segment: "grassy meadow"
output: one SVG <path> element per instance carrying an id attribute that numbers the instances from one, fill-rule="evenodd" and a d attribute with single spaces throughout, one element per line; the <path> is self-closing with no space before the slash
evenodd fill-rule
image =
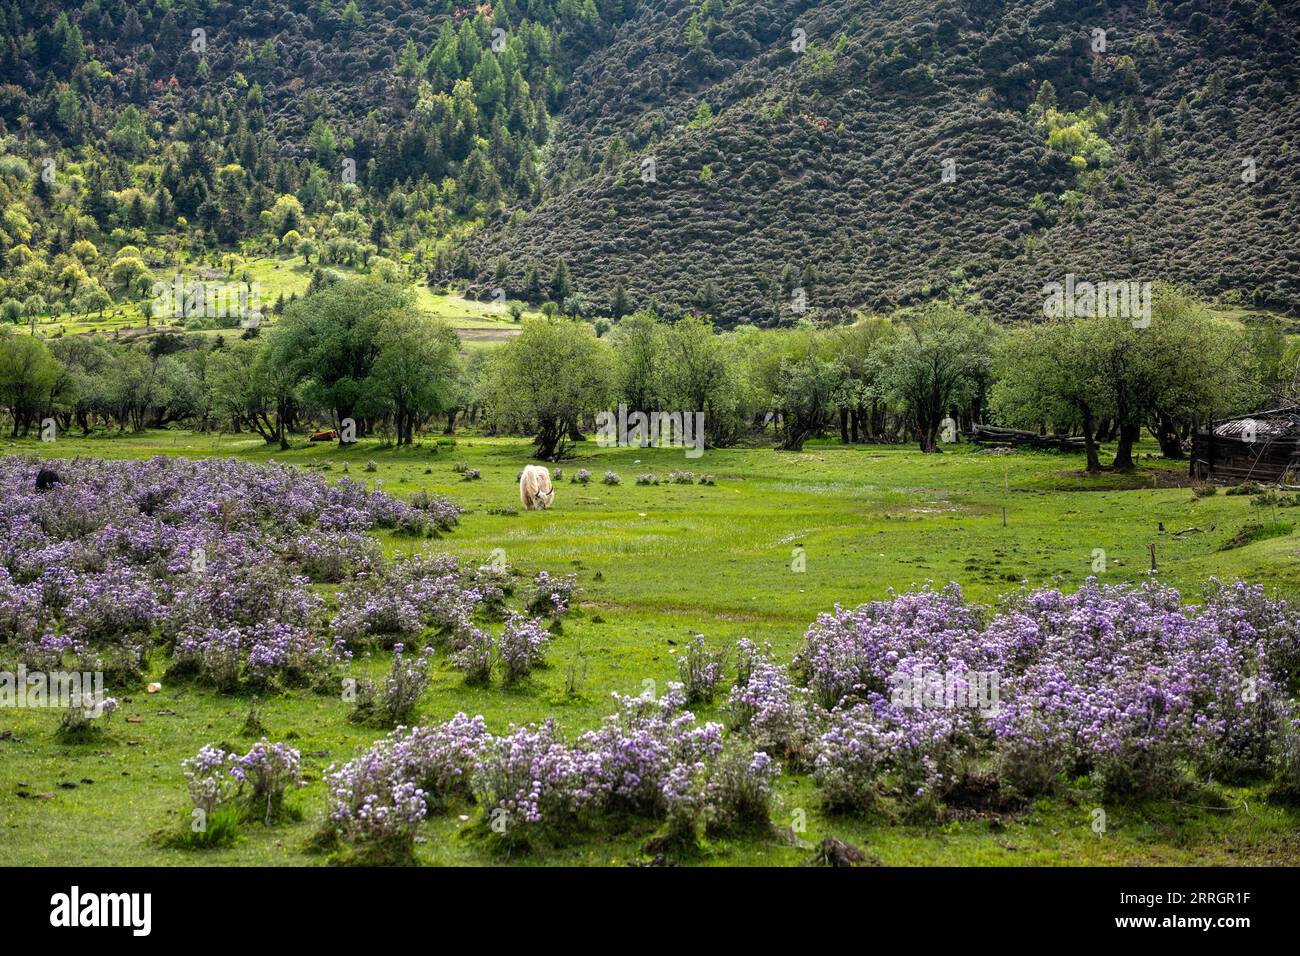
<path id="1" fill-rule="evenodd" d="M 416 307 L 429 315 L 443 320 L 462 333 L 463 340 L 470 349 L 480 342 L 496 340 L 516 333 L 519 328 L 503 305 L 464 298 L 458 294 L 438 292 L 421 283 L 412 286 Z M 277 255 L 242 258 L 227 279 L 223 266 L 221 278 L 205 281 L 238 283 L 246 273 L 250 282 L 256 285 L 261 306 L 268 311 L 280 297 L 304 296 L 318 264 L 305 264 L 301 256 Z M 96 333 L 118 335 L 147 330 L 143 310 L 151 303 L 115 302 L 102 313 L 67 313 L 37 318 L 36 327 L 38 334 L 48 337 Z M 199 279 L 197 270 L 203 263 L 188 262 L 169 272 L 164 268 L 155 269 L 156 281 L 170 284 L 176 272 L 187 282 Z M 348 278 L 362 274 L 356 270 L 340 265 L 326 267 Z M 237 328 L 200 330 L 200 334 L 240 334 Z M 152 320 L 153 328 L 172 324 L 173 320 Z M 266 328 L 275 323 L 275 316 L 268 316 L 264 321 Z M 524 315 L 536 315 L 536 310 L 528 309 Z"/>
<path id="2" fill-rule="evenodd" d="M 466 510 L 457 529 L 427 546 L 481 562 L 497 549 L 525 576 L 542 569 L 578 575 L 579 605 L 547 651 L 548 664 L 517 688 L 471 688 L 442 658 L 417 712 L 420 721 L 481 712 L 493 731 L 550 717 L 571 737 L 611 711 L 610 693 L 636 694 L 676 679 L 676 656 L 691 635 L 701 632 L 712 645 L 748 637 L 772 643 L 780 660 L 788 659 L 816 614 L 926 582 L 959 582 L 969 600 L 989 603 L 1025 582 L 1074 589 L 1104 561 L 1103 582 L 1140 581 L 1149 573 L 1153 543 L 1160 577 L 1194 602 L 1207 577 L 1246 578 L 1300 597 L 1300 534 L 1286 532 L 1287 514 L 1255 506 L 1248 495 L 1194 495 L 1183 463 L 1156 461 L 1145 444 L 1136 474 L 1087 477 L 1080 456 L 979 451 L 965 444 L 928 457 L 912 448 L 810 443 L 801 454 L 763 448 L 718 450 L 691 461 L 680 450 L 577 447 L 549 512 L 520 511 L 516 478 L 531 449 L 523 440 L 459 436 L 454 447 L 431 442 L 400 450 L 367 439 L 348 449 L 301 441 L 282 453 L 255 437 L 158 431 L 144 434 L 5 443 L 4 453 L 63 457 L 232 456 L 328 469 L 400 494 L 425 488 L 449 495 Z M 104 738 L 82 746 L 57 743 L 54 711 L 8 710 L 0 718 L 0 852 L 12 864 L 321 864 L 308 845 L 324 814 L 323 770 L 354 756 L 384 731 L 349 723 L 347 702 L 301 690 L 257 701 L 169 682 L 155 659 L 159 694 L 127 693 Z M 1089 826 L 1098 795 L 1083 787 L 1013 814 L 964 812 L 940 826 L 823 815 L 811 778 L 790 773 L 780 778 L 773 820 L 789 834 L 705 842 L 679 863 L 741 865 L 800 864 L 828 834 L 854 843 L 884 864 L 1300 864 L 1300 813 L 1264 800 L 1262 789 L 1223 786 L 1203 801 L 1107 807 L 1108 831 L 1100 837 Z M 189 811 L 179 762 L 210 742 L 246 749 L 254 738 L 245 722 L 254 706 L 266 736 L 300 748 L 309 785 L 290 798 L 302 819 L 270 829 L 255 826 L 231 849 L 195 851 L 168 848 L 153 835 L 182 827 Z M 599 835 L 509 859 L 490 847 L 468 804 L 425 821 L 418 856 L 432 864 L 622 864 L 644 860 L 653 828 Z M 638 473 L 710 473 L 717 484 L 637 486 Z M 386 652 L 353 662 L 353 674 L 387 672 Z M 1243 527 L 1276 522 L 1274 536 L 1250 541 Z M 482 480 L 462 481 L 456 463 L 481 470 Z M 700 718 L 725 719 L 716 705 L 695 709 Z M 593 482 L 582 487 L 567 480 L 583 467 Z M 384 541 L 390 551 L 414 546 L 405 538 Z M 616 487 L 600 483 L 606 469 L 620 474 Z"/>

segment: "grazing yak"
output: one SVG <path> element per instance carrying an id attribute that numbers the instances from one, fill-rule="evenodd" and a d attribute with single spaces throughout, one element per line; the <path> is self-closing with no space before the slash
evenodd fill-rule
<path id="1" fill-rule="evenodd" d="M 544 510 L 550 507 L 554 498 L 554 491 L 548 469 L 541 466 L 529 465 L 520 473 L 520 498 L 525 510 Z"/>

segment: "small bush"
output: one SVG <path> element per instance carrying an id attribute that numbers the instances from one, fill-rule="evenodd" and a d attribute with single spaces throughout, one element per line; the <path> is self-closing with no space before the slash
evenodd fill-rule
<path id="1" fill-rule="evenodd" d="M 381 692 L 369 679 L 359 682 L 353 711 L 349 716 L 350 720 L 357 723 L 373 722 L 385 726 L 396 726 L 410 717 L 430 682 L 428 671 L 429 659 L 427 654 L 409 658 L 404 657 L 402 643 L 394 646 L 394 654 L 390 671 Z"/>
<path id="2" fill-rule="evenodd" d="M 1235 496 L 1243 495 L 1252 496 L 1260 493 L 1264 490 L 1263 486 L 1255 482 L 1248 481 L 1228 488 L 1224 495 Z"/>
<path id="3" fill-rule="evenodd" d="M 706 648 L 703 635 L 697 634 L 686 646 L 678 662 L 680 679 L 683 685 L 687 703 L 711 703 L 723 678 L 730 651 L 728 645 L 711 651 Z"/>
<path id="4" fill-rule="evenodd" d="M 708 830 L 722 832 L 769 826 L 772 782 L 781 771 L 766 752 L 727 747 L 718 760 L 711 777 L 707 793 L 706 819 Z"/>
<path id="5" fill-rule="evenodd" d="M 466 684 L 485 685 L 489 683 L 495 660 L 495 643 L 490 632 L 469 624 L 458 637 L 458 648 L 452 656 L 452 665 L 465 673 Z"/>
<path id="6" fill-rule="evenodd" d="M 240 798 L 250 815 L 260 817 L 267 826 L 282 815 L 285 794 L 290 787 L 302 785 L 300 752 L 282 743 L 271 743 L 264 737 L 246 754 L 235 761 L 230 770 L 230 775 L 238 781 Z"/>
<path id="7" fill-rule="evenodd" d="M 537 619 L 530 619 L 520 614 L 511 614 L 507 620 L 502 634 L 496 645 L 504 682 L 508 687 L 529 674 L 533 668 L 543 662 L 543 651 L 551 636 Z"/>
<path id="8" fill-rule="evenodd" d="M 1275 775 L 1273 789 L 1274 796 L 1289 802 L 1300 802 L 1300 722 L 1292 718 L 1285 718 L 1280 722 L 1274 743 L 1272 762 Z"/>
<path id="9" fill-rule="evenodd" d="M 526 605 L 527 612 L 533 615 L 558 621 L 564 617 L 568 610 L 576 585 L 576 575 L 552 576 L 549 572 L 541 571 L 534 579 L 531 592 Z"/>
<path id="10" fill-rule="evenodd" d="M 110 697 L 97 700 L 94 694 L 87 693 L 79 696 L 75 696 L 63 710 L 58 728 L 55 734 L 59 741 L 65 743 L 85 743 L 95 740 L 101 735 L 102 725 L 95 722 L 101 716 L 106 722 L 118 708 L 118 701 Z"/>

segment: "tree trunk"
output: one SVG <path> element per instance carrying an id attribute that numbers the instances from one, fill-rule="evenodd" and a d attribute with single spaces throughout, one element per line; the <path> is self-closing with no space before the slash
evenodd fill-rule
<path id="1" fill-rule="evenodd" d="M 928 416 L 924 418 L 918 415 L 917 428 L 920 450 L 924 453 L 935 453 L 939 451 L 937 442 L 938 422 L 937 416 Z"/>
<path id="2" fill-rule="evenodd" d="M 1112 463 L 1112 470 L 1119 471 L 1132 471 L 1136 467 L 1132 455 L 1132 450 L 1135 443 L 1140 436 L 1140 429 L 1138 425 L 1122 424 L 1119 429 L 1119 439 L 1115 457 Z"/>
<path id="3" fill-rule="evenodd" d="M 1083 424 L 1083 436 L 1085 440 L 1086 458 L 1086 471 L 1090 474 L 1097 474 L 1101 472 L 1101 466 L 1099 458 L 1098 446 L 1094 432 L 1094 423 L 1090 413 L 1085 413 Z"/>
<path id="4" fill-rule="evenodd" d="M 1168 415 L 1160 414 L 1158 422 L 1159 426 L 1157 436 L 1160 445 L 1163 458 L 1173 460 L 1182 460 L 1184 455 L 1178 429 Z"/>
<path id="5" fill-rule="evenodd" d="M 840 430 L 841 442 L 846 445 L 850 442 L 849 429 L 849 410 L 843 407 L 839 409 Z"/>

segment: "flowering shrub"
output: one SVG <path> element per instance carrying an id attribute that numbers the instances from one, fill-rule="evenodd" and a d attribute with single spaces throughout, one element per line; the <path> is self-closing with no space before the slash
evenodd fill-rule
<path id="1" fill-rule="evenodd" d="M 576 473 L 571 480 L 572 482 L 584 485 L 590 483 L 590 473 L 587 469 L 583 468 Z"/>
<path id="2" fill-rule="evenodd" d="M 846 698 L 865 698 L 870 692 L 886 693 L 891 677 L 907 659 L 920 659 L 945 672 L 947 659 L 964 660 L 971 669 L 982 663 L 995 671 L 1002 660 L 997 648 L 985 648 L 981 640 L 979 612 L 963 603 L 961 590 L 954 584 L 938 592 L 928 588 L 846 610 L 837 607 L 834 613 L 819 615 L 807 634 L 793 665 L 823 706 L 829 708 Z"/>
<path id="3" fill-rule="evenodd" d="M 281 813 L 285 794 L 290 786 L 301 786 L 300 752 L 281 743 L 270 743 L 263 737 L 249 752 L 232 763 L 229 773 L 239 783 L 239 796 L 244 799 L 250 812 L 260 814 L 268 826 Z M 242 794 L 246 785 L 249 791 L 247 795 Z"/>
<path id="4" fill-rule="evenodd" d="M 453 666 L 465 672 L 465 681 L 470 684 L 485 685 L 489 683 L 496 660 L 496 643 L 490 631 L 469 624 L 458 635 L 458 646 L 451 658 Z"/>
<path id="5" fill-rule="evenodd" d="M 427 812 L 424 794 L 408 773 L 403 761 L 395 755 L 395 740 L 391 736 L 337 770 L 332 767 L 326 772 L 326 784 L 331 797 L 330 826 L 340 838 L 363 851 L 367 857 L 382 861 L 409 860 L 413 855 L 416 831 Z"/>
<path id="6" fill-rule="evenodd" d="M 450 720 L 443 723 L 413 729 L 403 738 L 398 731 L 393 748 L 394 759 L 398 762 L 402 774 L 416 783 L 423 795 L 429 810 L 434 810 L 454 798 L 472 798 L 470 777 L 476 759 L 491 738 L 482 715 L 469 718 L 463 713 L 458 713 Z"/>
<path id="7" fill-rule="evenodd" d="M 780 772 L 779 766 L 764 752 L 735 747 L 725 748 L 708 781 L 706 791 L 706 822 L 710 830 L 726 831 L 746 827 L 767 827 L 770 819 L 770 801 L 772 784 Z"/>
<path id="8" fill-rule="evenodd" d="M 71 696 L 62 711 L 59 726 L 56 731 L 56 737 L 64 743 L 84 743 L 98 737 L 100 728 L 94 722 L 96 718 L 103 718 L 106 722 L 119 707 L 117 700 L 111 697 L 100 697 L 91 691 Z"/>
<path id="9" fill-rule="evenodd" d="M 722 680 L 730 651 L 727 646 L 711 651 L 706 648 L 703 635 L 698 634 L 686 644 L 678 663 L 680 679 L 684 687 L 687 703 L 711 703 Z"/>
<path id="10" fill-rule="evenodd" d="M 296 567 L 314 583 L 339 583 L 376 571 L 382 566 L 383 556 L 377 542 L 369 535 L 358 532 L 314 532 L 300 534 L 283 542 L 281 553 L 285 560 Z"/>
<path id="11" fill-rule="evenodd" d="M 503 632 L 496 644 L 505 684 L 510 686 L 529 674 L 533 668 L 543 661 L 543 651 L 551 636 L 538 619 L 531 619 L 523 615 L 512 613 L 507 619 Z"/>
<path id="12" fill-rule="evenodd" d="M 290 787 L 303 785 L 299 752 L 281 743 L 271 743 L 264 737 L 243 756 L 207 744 L 194 756 L 181 763 L 191 801 L 195 809 L 201 811 L 205 820 L 212 817 L 223 807 L 239 805 L 248 816 L 262 819 L 268 826 L 281 814 L 284 796 Z"/>
<path id="13" fill-rule="evenodd" d="M 480 469 L 467 469 L 462 476 L 462 481 L 475 481 L 481 479 Z"/>
<path id="14" fill-rule="evenodd" d="M 722 827 L 765 820 L 771 782 L 778 770 L 765 755 L 737 747 L 723 760 L 722 728 L 717 724 L 697 724 L 693 715 L 681 709 L 685 697 L 679 685 L 672 685 L 661 700 L 615 697 L 617 708 L 601 725 L 569 744 L 560 738 L 552 722 L 510 729 L 503 737 L 489 734 L 481 717 L 469 719 L 462 713 L 445 723 L 392 734 L 339 770 L 330 767 L 327 778 L 331 796 L 330 824 L 345 841 L 408 853 L 420 819 L 450 799 L 472 796 L 480 804 L 486 825 L 503 840 L 521 842 L 629 814 L 666 821 L 670 832 L 682 836 L 693 833 L 701 820 Z"/>
<path id="15" fill-rule="evenodd" d="M 705 474 L 699 478 L 699 484 L 709 486 L 715 485 L 715 479 L 713 475 Z"/>
<path id="16" fill-rule="evenodd" d="M 491 616 L 500 617 L 504 611 L 505 600 L 514 592 L 515 586 L 514 570 L 508 565 L 503 563 L 484 565 L 471 569 L 464 575 L 466 582 L 478 595 L 480 607 Z"/>
<path id="17" fill-rule="evenodd" d="M 637 476 L 636 481 L 636 485 L 659 485 L 659 480 L 658 476 L 652 473 L 645 473 Z"/>
<path id="18" fill-rule="evenodd" d="M 695 481 L 695 473 L 688 471 L 673 471 L 668 474 L 666 481 L 671 484 L 693 484 Z"/>
<path id="19" fill-rule="evenodd" d="M 309 629 L 292 624 L 265 622 L 256 624 L 225 627 L 191 625 L 176 640 L 169 676 L 192 676 L 202 683 L 227 692 L 245 683 L 262 688 L 281 683 L 291 685 L 322 684 L 344 657 L 343 649 L 323 644 Z"/>
<path id="20" fill-rule="evenodd" d="M 474 793 L 495 832 L 509 839 L 526 838 L 526 834 L 547 828 L 557 829 L 575 822 L 582 811 L 594 801 L 597 793 L 593 776 L 595 766 L 590 756 L 558 740 L 552 720 L 541 725 L 512 729 L 508 735 L 488 740 L 473 768 L 471 780 Z"/>
<path id="21" fill-rule="evenodd" d="M 527 840 L 536 835 L 560 833 L 570 827 L 592 824 L 611 815 L 632 814 L 666 820 L 671 834 L 686 837 L 708 810 L 713 769 L 722 750 L 722 728 L 716 724 L 697 725 L 692 714 L 678 710 L 685 699 L 676 684 L 662 701 L 615 697 L 619 709 L 596 730 L 583 734 L 572 746 L 559 740 L 551 723 L 515 729 L 485 749 L 474 770 L 474 791 L 492 828 L 506 840 Z M 716 788 L 715 798 L 723 802 L 732 791 L 727 784 Z"/>
<path id="22" fill-rule="evenodd" d="M 621 479 L 619 475 L 612 471 L 606 471 L 606 472 L 602 480 L 604 484 L 613 486 L 621 484 Z"/>
<path id="23" fill-rule="evenodd" d="M 820 739 L 814 766 L 815 777 L 829 808 L 852 810 L 872 809 L 887 794 L 906 801 L 937 800 L 945 786 L 955 782 L 956 765 L 963 745 L 967 741 L 968 725 L 962 712 L 939 708 L 907 708 L 896 705 L 879 694 L 871 694 L 868 700 L 831 713 L 829 728 Z"/>
<path id="24" fill-rule="evenodd" d="M 576 575 L 552 576 L 548 571 L 540 571 L 532 582 L 532 589 L 526 605 L 527 612 L 536 616 L 559 620 L 567 613 L 576 585 Z"/>
<path id="25" fill-rule="evenodd" d="M 910 800 L 943 798 L 961 760 L 996 757 L 1003 778 L 1025 794 L 1051 789 L 1060 774 L 1092 774 L 1110 795 L 1158 796 L 1178 791 L 1190 769 L 1216 774 L 1262 774 L 1274 760 L 1289 711 L 1298 618 L 1294 610 L 1251 586 L 1210 583 L 1203 606 L 1184 607 L 1177 592 L 1150 582 L 1140 588 L 1101 585 L 1091 578 L 1073 595 L 1045 588 L 1016 595 L 984 624 L 978 610 L 962 605 L 956 588 L 928 589 L 820 617 L 810 629 L 795 664 L 820 704 L 835 708 L 817 745 L 816 775 L 830 805 L 863 807 L 888 794 Z M 921 675 L 942 674 L 960 687 L 979 671 L 999 677 L 993 706 L 977 708 L 926 695 L 922 703 L 899 691 Z M 758 703 L 736 691 L 736 722 L 753 721 Z"/>
<path id="26" fill-rule="evenodd" d="M 1255 626 L 1234 602 L 1250 595 L 1229 589 L 1212 592 L 1206 607 L 1183 609 L 1178 592 L 1149 583 L 1140 589 L 1102 586 L 1091 579 L 1074 595 L 1039 590 L 1008 615 L 1001 615 L 989 625 L 995 641 L 1007 646 L 1038 645 L 1031 661 L 1003 684 L 1008 703 L 992 721 L 999 740 L 1018 759 L 1049 768 L 1096 772 L 1110 790 L 1158 794 L 1175 786 L 1183 762 L 1231 772 L 1256 772 L 1266 767 L 1284 690 L 1269 665 L 1269 634 Z"/>
<path id="27" fill-rule="evenodd" d="M 209 817 L 221 806 L 232 800 L 239 789 L 239 781 L 230 773 L 238 755 L 207 744 L 195 756 L 182 761 L 181 765 L 186 781 L 187 789 L 193 806 Z"/>
<path id="28" fill-rule="evenodd" d="M 472 587 L 464 587 L 455 558 L 431 557 L 421 552 L 394 562 L 377 575 L 362 577 L 338 597 L 339 611 L 330 625 L 335 641 L 352 646 L 373 641 L 385 646 L 401 641 L 413 640 L 429 628 L 444 632 L 454 632 L 468 620 L 480 603 L 481 595 Z"/>
<path id="29" fill-rule="evenodd" d="M 746 734 L 759 748 L 789 760 L 796 765 L 805 765 L 810 762 L 821 725 L 826 719 L 825 712 L 811 699 L 807 689 L 796 685 L 785 668 L 777 665 L 765 657 L 759 657 L 749 666 L 745 682 L 736 684 L 729 693 L 727 705 L 733 728 Z"/>
<path id="30" fill-rule="evenodd" d="M 66 653 L 99 665 L 116 684 L 141 680 L 144 652 L 158 639 L 174 655 L 173 674 L 188 674 L 226 689 L 245 683 L 318 683 L 341 658 L 341 648 L 327 633 L 324 601 L 311 590 L 312 581 L 345 581 L 377 573 L 384 560 L 367 530 L 382 528 L 430 535 L 453 526 L 459 513 L 447 500 L 431 496 L 418 508 L 345 479 L 332 484 L 321 476 L 276 464 L 254 465 L 229 459 L 196 461 L 161 457 L 146 461 L 120 462 L 85 459 L 45 462 L 8 457 L 0 461 L 0 518 L 9 533 L 0 542 L 0 657 L 39 657 L 47 667 L 58 666 Z M 44 494 L 34 491 L 35 475 L 43 465 L 57 470 L 64 480 Z"/>
<path id="31" fill-rule="evenodd" d="M 351 720 L 358 722 L 374 721 L 387 726 L 399 724 L 411 715 L 430 682 L 428 671 L 432 649 L 427 649 L 425 654 L 409 658 L 403 657 L 404 645 L 396 644 L 390 670 L 381 692 L 370 680 L 359 681 Z"/>

